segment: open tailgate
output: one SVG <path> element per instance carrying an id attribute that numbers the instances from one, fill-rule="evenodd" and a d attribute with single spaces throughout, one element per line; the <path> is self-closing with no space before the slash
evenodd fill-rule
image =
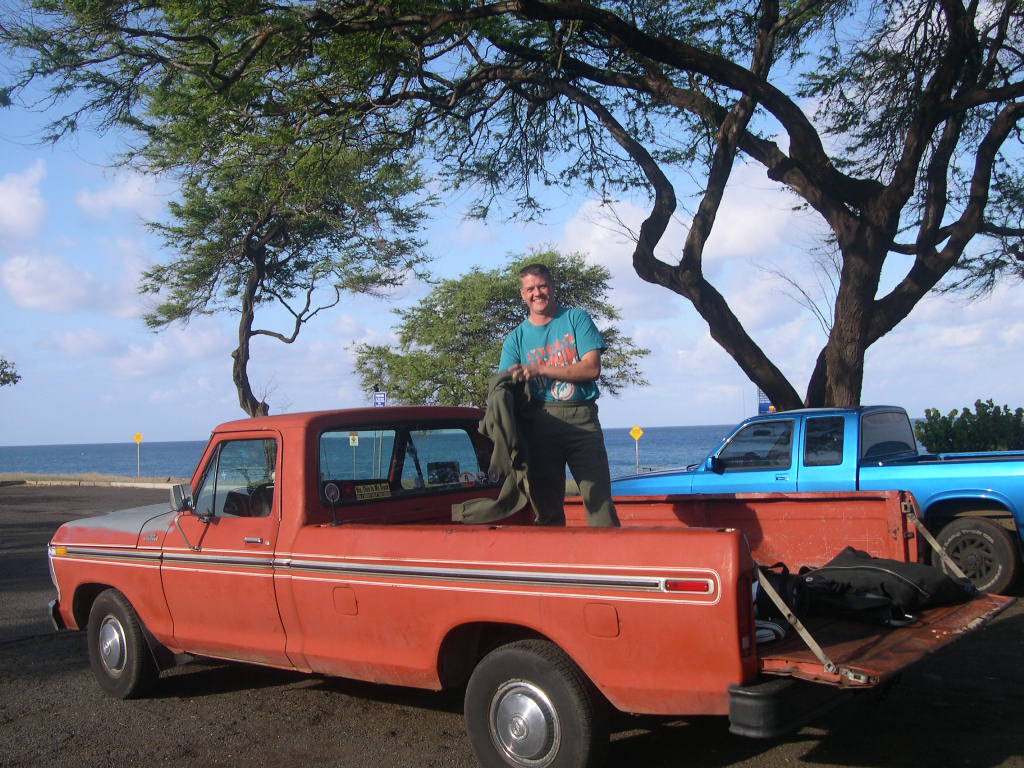
<path id="1" fill-rule="evenodd" d="M 762 673 L 788 677 L 850 689 L 869 688 L 886 681 L 922 658 L 961 637 L 983 626 L 1014 602 L 1015 598 L 997 595 L 983 594 L 967 603 L 930 609 L 920 614 L 920 620 L 910 626 L 899 628 L 881 627 L 851 620 L 815 619 L 804 622 L 811 635 L 832 665 L 827 665 L 807 646 L 798 634 L 792 633 L 783 640 L 758 647 Z"/>

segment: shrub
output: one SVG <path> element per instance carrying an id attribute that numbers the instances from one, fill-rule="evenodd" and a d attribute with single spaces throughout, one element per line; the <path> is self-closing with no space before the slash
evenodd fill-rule
<path id="1" fill-rule="evenodd" d="M 984 402 L 977 399 L 973 413 L 966 407 L 959 412 L 954 408 L 947 416 L 942 416 L 937 409 L 925 409 L 925 419 L 916 423 L 915 432 L 919 441 L 931 453 L 1003 450 L 1024 450 L 1024 407 L 1011 411 L 1008 406 L 998 406 L 990 399 Z"/>

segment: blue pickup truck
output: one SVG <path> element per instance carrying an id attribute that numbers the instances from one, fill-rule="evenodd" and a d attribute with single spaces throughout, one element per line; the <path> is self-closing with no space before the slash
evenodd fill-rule
<path id="1" fill-rule="evenodd" d="M 618 495 L 698 494 L 868 490 L 903 490 L 912 492 L 920 505 L 926 524 L 952 558 L 981 590 L 1004 593 L 1021 570 L 1024 523 L 1024 452 L 965 453 L 932 455 L 919 453 L 909 417 L 903 409 L 887 405 L 850 408 L 803 409 L 756 416 L 741 422 L 702 462 L 683 469 L 661 471 L 614 479 L 613 492 Z"/>

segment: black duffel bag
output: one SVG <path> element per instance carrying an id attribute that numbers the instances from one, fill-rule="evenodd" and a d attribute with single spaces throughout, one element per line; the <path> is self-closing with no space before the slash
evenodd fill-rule
<path id="1" fill-rule="evenodd" d="M 821 568 L 801 571 L 808 593 L 808 611 L 809 615 L 840 616 L 890 624 L 908 623 L 914 614 L 929 608 L 966 602 L 978 592 L 969 580 L 951 577 L 938 568 L 924 563 L 905 562 L 874 557 L 863 551 L 848 547 Z"/>

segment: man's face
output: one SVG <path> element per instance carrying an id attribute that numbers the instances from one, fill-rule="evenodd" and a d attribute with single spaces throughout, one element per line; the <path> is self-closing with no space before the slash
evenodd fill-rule
<path id="1" fill-rule="evenodd" d="M 521 278 L 521 295 L 531 314 L 545 315 L 554 310 L 554 300 L 552 287 L 546 278 L 541 276 L 529 274 Z"/>

